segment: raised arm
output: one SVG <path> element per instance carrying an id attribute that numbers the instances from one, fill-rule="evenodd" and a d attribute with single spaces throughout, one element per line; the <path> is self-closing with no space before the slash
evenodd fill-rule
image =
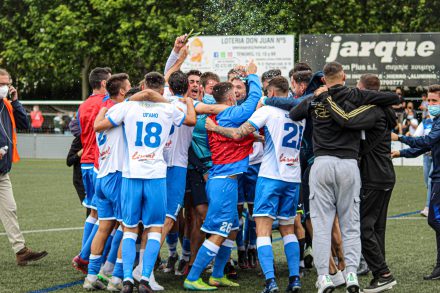
<path id="1" fill-rule="evenodd" d="M 220 126 L 216 124 L 208 117 L 207 116 L 205 126 L 207 130 L 215 132 L 222 135 L 223 136 L 234 139 L 235 140 L 240 140 L 252 133 L 256 131 L 256 129 L 251 123 L 247 122 L 243 123 L 239 128 L 229 128 Z"/>
<path id="2" fill-rule="evenodd" d="M 113 123 L 107 118 L 105 118 L 105 114 L 107 113 L 108 109 L 104 107 L 99 111 L 99 112 L 95 120 L 94 125 L 94 131 L 97 132 L 101 132 L 103 131 L 111 128 L 114 127 Z"/>
<path id="3" fill-rule="evenodd" d="M 162 96 L 162 95 L 155 91 L 150 89 L 146 89 L 133 95 L 129 98 L 127 99 L 130 101 L 148 101 L 158 103 L 168 103 L 169 101 Z"/>
<path id="4" fill-rule="evenodd" d="M 170 79 L 171 74 L 179 70 L 180 70 L 181 65 L 183 64 L 185 60 L 188 55 L 188 49 L 187 47 L 183 47 L 180 51 L 180 55 L 179 55 L 177 60 L 173 66 L 167 71 L 164 77 L 165 78 L 165 82 L 168 83 L 169 77 Z"/>
<path id="5" fill-rule="evenodd" d="M 164 72 L 165 75 L 176 62 L 179 57 L 179 53 L 182 47 L 186 46 L 185 45 L 186 33 L 185 35 L 177 37 L 175 41 L 173 49 L 170 54 L 170 55 L 167 60 L 165 67 Z"/>

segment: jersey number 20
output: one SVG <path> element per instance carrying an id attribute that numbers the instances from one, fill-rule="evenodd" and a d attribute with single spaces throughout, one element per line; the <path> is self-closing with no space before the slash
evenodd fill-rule
<path id="1" fill-rule="evenodd" d="M 159 123 L 153 122 L 147 123 L 145 126 L 145 136 L 143 136 L 143 128 L 144 122 L 142 121 L 137 121 L 136 124 L 137 129 L 136 136 L 135 146 L 142 146 L 144 145 L 150 148 L 155 148 L 159 146 L 161 142 L 160 134 L 162 133 L 162 127 Z"/>
<path id="2" fill-rule="evenodd" d="M 285 123 L 284 126 L 284 130 L 288 132 L 283 139 L 282 144 L 283 147 L 293 148 L 300 149 L 301 143 L 302 138 L 303 126 L 299 126 L 299 137 L 297 141 L 295 139 L 298 133 L 298 128 L 297 124 L 293 123 Z"/>

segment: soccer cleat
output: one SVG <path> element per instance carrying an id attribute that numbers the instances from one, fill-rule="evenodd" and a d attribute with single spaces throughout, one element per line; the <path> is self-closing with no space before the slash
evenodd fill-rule
<path id="1" fill-rule="evenodd" d="M 339 269 L 336 274 L 332 275 L 330 275 L 330 277 L 333 283 L 336 288 L 341 286 L 345 285 L 346 282 L 343 274 L 341 270 L 340 272 Z"/>
<path id="2" fill-rule="evenodd" d="M 174 273 L 175 269 L 175 265 L 179 258 L 178 254 L 176 253 L 175 255 L 171 256 L 168 258 L 166 266 L 163 271 L 165 273 Z"/>
<path id="3" fill-rule="evenodd" d="M 86 290 L 92 291 L 97 290 L 102 290 L 106 289 L 106 285 L 103 283 L 98 279 L 96 281 L 92 282 L 87 278 L 86 277 L 83 284 L 83 288 Z"/>
<path id="4" fill-rule="evenodd" d="M 121 292 L 121 291 L 123 287 L 122 283 L 121 282 L 115 283 L 114 283 L 111 281 L 110 281 L 107 286 L 107 291 L 116 292 Z"/>
<path id="5" fill-rule="evenodd" d="M 122 283 L 122 288 L 121 293 L 131 293 L 133 292 L 134 284 L 131 282 L 127 280 Z"/>
<path id="6" fill-rule="evenodd" d="M 159 284 L 155 279 L 154 272 L 152 272 L 150 276 L 149 283 L 150 286 L 153 291 L 163 291 L 164 289 L 164 287 Z"/>
<path id="7" fill-rule="evenodd" d="M 294 277 L 289 277 L 289 283 L 286 289 L 286 292 L 298 293 L 300 291 L 301 287 L 301 282 L 299 277 L 297 276 L 292 276 Z"/>
<path id="8" fill-rule="evenodd" d="M 370 285 L 363 290 L 364 293 L 376 293 L 381 292 L 392 289 L 394 285 L 398 284 L 397 283 L 393 276 L 391 274 L 387 277 L 385 277 L 381 276 L 372 280 L 371 279 Z"/>
<path id="9" fill-rule="evenodd" d="M 49 254 L 45 251 L 39 252 L 35 252 L 30 249 L 26 247 L 25 247 L 16 253 L 16 259 L 17 265 L 22 266 L 27 265 L 29 261 L 30 262 L 39 260 L 43 258 Z"/>
<path id="10" fill-rule="evenodd" d="M 346 277 L 346 287 L 347 285 L 346 292 L 349 293 L 359 293 L 360 291 L 357 275 L 356 273 L 350 272 L 352 273 L 348 273 Z"/>
<path id="11" fill-rule="evenodd" d="M 72 264 L 75 269 L 82 272 L 83 274 L 87 274 L 88 272 L 88 267 L 89 261 L 84 260 L 78 255 L 72 259 Z"/>
<path id="12" fill-rule="evenodd" d="M 430 275 L 424 276 L 424 280 L 436 280 L 440 279 L 440 266 L 436 266 Z"/>
<path id="13" fill-rule="evenodd" d="M 312 268 L 313 268 L 313 254 L 312 247 L 310 246 L 308 246 L 304 252 L 304 260 L 305 268 L 309 269 Z"/>
<path id="14" fill-rule="evenodd" d="M 108 284 L 111 279 L 112 276 L 106 272 L 105 272 L 103 268 L 101 268 L 101 269 L 97 276 L 99 280 L 105 284 Z"/>
<path id="15" fill-rule="evenodd" d="M 184 275 L 186 269 L 188 265 L 188 261 L 187 261 L 183 259 L 181 259 L 178 264 L 177 270 L 175 271 L 175 275 L 179 276 Z"/>
<path id="16" fill-rule="evenodd" d="M 154 292 L 152 288 L 150 287 L 149 282 L 146 282 L 148 281 L 142 279 L 139 284 L 138 288 L 138 292 L 141 293 L 152 293 Z"/>
<path id="17" fill-rule="evenodd" d="M 252 249 L 248 249 L 247 253 L 248 263 L 248 267 L 254 269 L 257 267 L 257 250 L 253 248 Z"/>
<path id="18" fill-rule="evenodd" d="M 233 260 L 231 259 L 230 261 L 226 263 L 224 270 L 224 274 L 226 275 L 228 279 L 237 280 L 238 278 L 238 274 L 233 264 Z"/>
<path id="19" fill-rule="evenodd" d="M 238 253 L 238 264 L 241 270 L 242 269 L 248 269 L 249 267 L 246 251 L 242 250 L 239 250 Z"/>
<path id="20" fill-rule="evenodd" d="M 208 285 L 200 278 L 198 280 L 194 281 L 190 281 L 187 279 L 185 279 L 184 284 L 184 289 L 192 291 L 213 291 L 217 290 L 217 287 Z"/>
<path id="21" fill-rule="evenodd" d="M 211 276 L 208 281 L 209 285 L 219 287 L 239 287 L 239 284 L 229 280 L 226 276 L 224 276 L 221 278 L 215 278 Z"/>
<path id="22" fill-rule="evenodd" d="M 278 293 L 279 291 L 278 285 L 277 284 L 275 280 L 276 279 L 268 279 L 270 280 L 266 280 L 266 282 L 265 287 L 261 293 Z"/>
<path id="23" fill-rule="evenodd" d="M 334 291 L 335 289 L 335 287 L 329 275 L 323 275 L 325 276 L 320 276 L 318 277 L 318 281 L 316 282 L 316 286 L 318 289 L 318 293 L 330 293 Z"/>

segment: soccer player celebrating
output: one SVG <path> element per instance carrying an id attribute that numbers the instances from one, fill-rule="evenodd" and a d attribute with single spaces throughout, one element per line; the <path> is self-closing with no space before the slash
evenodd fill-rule
<path id="1" fill-rule="evenodd" d="M 106 84 L 111 75 L 111 69 L 97 67 L 91 71 L 89 78 L 89 82 L 93 90 L 92 95 L 79 107 L 77 116 L 81 132 L 81 142 L 83 146 L 83 153 L 81 157 L 81 169 L 86 195 L 83 204 L 86 208 L 90 208 L 91 212 L 85 223 L 82 242 L 82 248 L 80 254 L 74 257 L 71 264 L 86 275 L 92 240 L 98 229 L 97 218 L 97 211 L 96 204 L 93 199 L 95 191 L 94 184 L 97 172 L 94 168 L 95 158 L 98 152 L 96 142 L 95 132 L 93 128 L 94 122 L 103 101 L 107 95 Z"/>
<path id="2" fill-rule="evenodd" d="M 208 212 L 201 231 L 212 234 L 203 244 L 199 250 L 195 261 L 184 283 L 184 288 L 191 290 L 216 290 L 216 286 L 239 286 L 225 277 L 223 271 L 230 256 L 238 225 L 237 201 L 238 193 L 237 175 L 246 171 L 249 164 L 249 154 L 251 153 L 254 136 L 250 135 L 240 141 L 235 141 L 215 133 L 208 133 L 209 144 L 212 152 L 213 165 L 209 173 L 207 188 L 209 203 Z M 261 86 L 256 74 L 257 68 L 255 64 L 251 62 L 247 68 L 249 84 L 249 97 L 242 105 L 236 106 L 236 100 L 232 84 L 228 82 L 224 83 L 219 83 L 213 87 L 213 95 L 218 104 L 224 105 L 225 109 L 212 117 L 222 126 L 238 127 L 252 115 L 261 96 Z M 215 261 L 212 275 L 209 281 L 210 285 L 204 283 L 200 276 L 202 272 L 215 256 Z"/>
<path id="3" fill-rule="evenodd" d="M 217 125 L 211 121 L 207 121 L 207 129 L 237 140 L 241 140 L 248 135 L 264 127 L 266 142 L 262 164 L 258 176 L 253 217 L 255 218 L 257 231 L 257 244 L 259 261 L 266 278 L 266 285 L 263 293 L 279 292 L 275 279 L 273 263 L 274 259 L 270 237 L 272 233 L 272 224 L 275 219 L 279 219 L 279 229 L 283 239 L 286 257 L 289 269 L 289 283 L 286 292 L 299 292 L 301 285 L 299 275 L 299 244 L 294 232 L 294 221 L 296 214 L 296 208 L 298 203 L 301 175 L 299 159 L 299 152 L 305 121 L 292 122 L 289 118 L 288 112 L 271 106 L 258 109 L 240 128 L 227 128 Z M 284 77 L 278 76 L 270 80 L 267 87 L 269 97 L 275 96 L 287 98 L 289 93 L 289 83 Z"/>
<path id="4" fill-rule="evenodd" d="M 124 279 L 122 292 L 127 293 L 133 292 L 134 283 L 132 273 L 134 263 L 136 255 L 136 240 L 138 236 L 138 224 L 142 221 L 144 226 L 148 231 L 148 239 L 143 258 L 143 266 L 142 277 L 138 289 L 140 293 L 153 292 L 149 284 L 149 278 L 160 249 L 161 234 L 166 212 L 166 163 L 163 156 L 163 150 L 173 125 L 179 127 L 185 122 L 195 121 L 195 112 L 189 110 L 187 116 L 174 105 L 163 103 L 156 103 L 128 101 L 114 106 L 108 113 L 106 118 L 95 126 L 95 130 L 101 131 L 124 124 L 126 146 L 127 150 L 123 170 L 121 192 L 121 206 L 124 229 L 122 252 L 124 267 Z M 187 104 L 193 103 L 191 99 L 187 98 Z"/>

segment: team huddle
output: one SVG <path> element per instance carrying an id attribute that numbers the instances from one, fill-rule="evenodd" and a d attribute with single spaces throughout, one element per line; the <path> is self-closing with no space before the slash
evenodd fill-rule
<path id="1" fill-rule="evenodd" d="M 394 128 L 395 118 L 391 106 L 400 102 L 396 94 L 378 91 L 378 78 L 373 75 L 362 76 L 358 88 L 344 87 L 345 74 L 340 63 L 331 62 L 314 74 L 306 63 L 298 63 L 289 75 L 291 83 L 276 69 L 264 73 L 260 79 L 257 75 L 257 66 L 253 62 L 230 70 L 227 82 L 221 82 L 216 73 L 194 70 L 184 73 L 179 69 L 187 56 L 186 35 L 177 38 L 165 68 L 165 75 L 155 72 L 149 72 L 137 87 L 132 87 L 126 73 L 112 74 L 110 68 L 94 68 L 88 78 L 94 93 L 80 106 L 77 115 L 83 147 L 81 167 L 86 194 L 83 205 L 92 210 L 85 223 L 81 251 L 73 260 L 73 266 L 87 275 L 83 287 L 88 290 L 106 289 L 110 291 L 132 292 L 136 281 L 139 293 L 165 289 L 156 282 L 153 271 L 160 265 L 160 248 L 166 241 L 170 254 L 162 271 L 186 276 L 183 285 L 186 290 L 211 291 L 223 287 L 239 287 L 231 250 L 237 244 L 238 266 L 243 269 L 254 269 L 259 265 L 266 280 L 262 293 L 280 292 L 275 277 L 274 254 L 272 248 L 272 230 L 276 226 L 282 237 L 289 274 L 287 292 L 300 292 L 303 270 L 314 265 L 318 273 L 317 292 L 332 292 L 336 287 L 346 286 L 348 292 L 360 292 L 357 274 L 362 254 L 374 276 L 373 280 L 364 292 L 380 292 L 392 288 L 396 282 L 386 264 L 384 247 L 378 254 L 385 231 L 372 235 L 360 225 L 360 191 L 379 190 L 384 192 L 372 192 L 369 201 L 384 198 L 385 211 L 371 225 L 386 222 L 386 209 L 395 180 L 390 154 L 390 129 Z M 387 154 L 380 163 L 383 174 L 369 174 L 365 165 L 374 151 Z M 212 272 L 206 283 L 201 277 L 205 269 Z M 180 238 L 183 256 L 178 256 L 176 246 Z M 388 141 L 376 143 L 388 134 Z"/>

